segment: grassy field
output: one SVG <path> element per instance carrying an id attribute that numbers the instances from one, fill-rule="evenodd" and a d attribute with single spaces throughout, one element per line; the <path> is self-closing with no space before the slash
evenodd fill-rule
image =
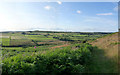
<path id="1" fill-rule="evenodd" d="M 11 45 L 10 44 L 10 38 L 2 38 L 2 45 L 7 46 Z"/>
<path id="2" fill-rule="evenodd" d="M 112 60 L 107 58 L 106 55 L 105 51 L 97 47 L 93 47 L 96 46 L 95 40 L 102 38 L 111 33 L 81 33 L 75 32 L 77 33 L 69 32 L 54 32 L 30 31 L 28 32 L 11 32 L 3 33 L 2 40 L 2 47 L 3 73 L 9 73 L 7 74 L 18 73 L 24 74 L 26 75 L 28 73 L 36 74 L 38 73 L 43 75 L 50 74 L 48 75 L 67 74 L 72 74 L 74 75 L 76 73 L 116 73 L 117 68 L 116 68 L 115 64 Z M 109 64 L 106 63 L 110 62 L 109 63 Z"/>

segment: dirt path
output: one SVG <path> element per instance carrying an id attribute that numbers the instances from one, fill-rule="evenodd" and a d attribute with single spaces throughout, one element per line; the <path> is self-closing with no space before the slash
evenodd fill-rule
<path id="1" fill-rule="evenodd" d="M 117 45 L 118 39 L 118 33 L 114 33 L 116 34 L 109 35 L 102 38 L 98 38 L 98 39 L 92 42 L 88 42 L 94 46 L 96 46 L 100 49 L 93 51 L 93 58 L 92 65 L 89 67 L 93 69 L 89 72 L 98 73 L 116 73 L 118 69 L 118 43 Z"/>
<path id="2" fill-rule="evenodd" d="M 69 44 L 65 44 L 63 45 L 62 45 L 51 47 L 53 49 L 63 47 L 69 46 Z"/>
<path id="3" fill-rule="evenodd" d="M 91 61 L 91 65 L 89 67 L 88 72 L 91 73 L 117 73 L 118 72 L 117 69 L 118 71 L 118 66 L 116 62 L 117 61 L 111 58 L 106 57 L 105 54 L 104 50 L 99 49 L 95 49 L 97 50 L 94 50 L 92 58 L 94 59 Z"/>

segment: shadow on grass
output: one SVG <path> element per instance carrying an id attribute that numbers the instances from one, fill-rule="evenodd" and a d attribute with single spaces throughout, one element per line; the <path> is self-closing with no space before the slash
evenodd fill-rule
<path id="1" fill-rule="evenodd" d="M 105 53 L 104 50 L 100 49 L 99 50 L 96 46 L 92 53 L 94 53 L 92 55 L 92 57 L 93 61 L 92 59 L 91 64 L 92 65 L 88 66 L 88 72 L 91 73 L 118 73 L 118 69 L 117 58 L 110 58 L 106 56 L 105 57 Z"/>

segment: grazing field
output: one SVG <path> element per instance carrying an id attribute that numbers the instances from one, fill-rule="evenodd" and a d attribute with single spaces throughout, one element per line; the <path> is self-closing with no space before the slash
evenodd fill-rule
<path id="1" fill-rule="evenodd" d="M 9 46 L 10 44 L 10 38 L 2 38 L 2 45 L 5 46 Z"/>
<path id="2" fill-rule="evenodd" d="M 18 46 L 31 45 L 35 45 L 33 41 L 32 43 L 32 40 L 26 39 L 18 39 L 20 40 L 14 39 L 16 40 L 11 40 L 10 42 L 10 46 Z"/>
<path id="3" fill-rule="evenodd" d="M 19 73 L 27 75 L 28 73 L 31 74 L 36 74 L 38 73 L 43 75 L 50 74 L 48 75 L 67 74 L 73 74 L 86 73 L 105 72 L 101 70 L 106 68 L 100 68 L 96 70 L 97 67 L 94 66 L 93 62 L 97 64 L 99 59 L 95 59 L 99 57 L 95 55 L 101 53 L 101 55 L 105 53 L 102 53 L 103 50 L 101 50 L 97 47 L 91 45 L 95 44 L 97 43 L 93 43 L 98 39 L 106 37 L 106 35 L 110 35 L 112 33 L 101 33 L 75 32 L 58 32 L 40 31 L 29 31 L 27 32 L 11 32 L 3 33 L 4 36 L 0 38 L 2 38 L 2 51 L 3 69 L 3 74 L 8 73 L 8 74 L 12 74 L 15 73 L 15 74 Z M 111 72 L 107 67 L 108 71 L 106 72 L 111 73 L 115 72 L 116 71 Z"/>

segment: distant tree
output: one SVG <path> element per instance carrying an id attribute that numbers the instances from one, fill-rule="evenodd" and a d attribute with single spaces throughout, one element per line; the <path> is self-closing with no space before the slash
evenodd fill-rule
<path id="1" fill-rule="evenodd" d="M 83 43 L 86 43 L 87 41 L 88 40 L 84 40 Z"/>
<path id="2" fill-rule="evenodd" d="M 27 33 L 23 32 L 21 34 L 25 35 Z"/>
<path id="3" fill-rule="evenodd" d="M 31 33 L 33 32 L 31 31 L 27 31 Z"/>
<path id="4" fill-rule="evenodd" d="M 39 30 L 35 30 L 35 32 L 39 32 Z"/>

